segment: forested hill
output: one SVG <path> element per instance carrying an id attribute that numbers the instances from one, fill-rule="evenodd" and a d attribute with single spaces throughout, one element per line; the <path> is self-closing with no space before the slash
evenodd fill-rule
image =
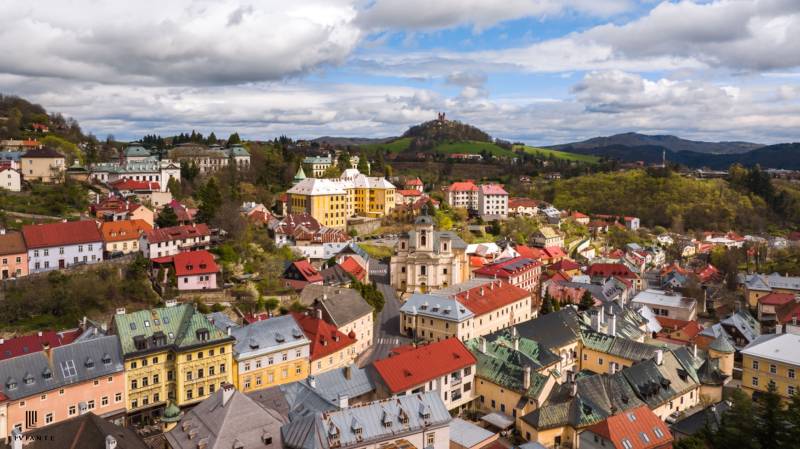
<path id="1" fill-rule="evenodd" d="M 50 129 L 48 134 L 58 137 L 74 144 L 78 144 L 86 139 L 77 121 L 71 118 L 66 118 L 59 113 L 48 114 L 44 107 L 16 96 L 0 94 L 0 139 L 10 138 L 15 139 L 31 137 L 34 132 L 32 128 L 35 123 L 45 125 Z"/>
<path id="2" fill-rule="evenodd" d="M 658 147 L 673 152 L 688 151 L 707 154 L 734 154 L 747 152 L 765 146 L 762 144 L 736 141 L 730 142 L 712 142 L 688 140 L 672 135 L 649 135 L 632 132 L 603 137 L 595 137 L 579 142 L 556 145 L 549 148 L 565 150 L 569 148 L 573 150 L 590 150 L 599 148 L 619 146 L 626 147 Z"/>
<path id="3" fill-rule="evenodd" d="M 441 119 L 433 120 L 410 127 L 402 136 L 428 140 L 438 143 L 446 142 L 475 141 L 491 142 L 491 136 L 478 128 L 458 121 L 446 120 L 443 115 Z"/>

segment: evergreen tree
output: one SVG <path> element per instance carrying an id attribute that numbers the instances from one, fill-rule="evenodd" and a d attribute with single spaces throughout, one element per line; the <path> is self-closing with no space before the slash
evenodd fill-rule
<path id="1" fill-rule="evenodd" d="M 786 435 L 784 425 L 784 418 L 781 405 L 781 398 L 777 393 L 776 384 L 772 382 L 768 384 L 768 390 L 759 397 L 758 401 L 755 401 L 756 419 L 757 426 L 756 431 L 756 436 L 762 448 L 775 448 L 786 447 L 782 443 L 786 442 Z"/>
<path id="2" fill-rule="evenodd" d="M 157 219 L 156 217 L 155 224 L 160 228 L 169 227 L 178 225 L 178 218 L 173 208 L 168 206 L 162 209 L 159 213 Z"/>
<path id="3" fill-rule="evenodd" d="M 211 177 L 203 188 L 199 191 L 199 196 L 201 203 L 199 209 L 198 208 L 197 220 L 201 222 L 208 223 L 214 218 L 222 202 L 222 196 L 219 187 L 215 178 Z"/>
<path id="4" fill-rule="evenodd" d="M 594 300 L 591 293 L 588 290 L 583 293 L 579 305 L 579 310 L 584 311 L 591 309 L 594 305 Z"/>
<path id="5" fill-rule="evenodd" d="M 711 438 L 711 446 L 715 449 L 727 449 L 731 448 L 744 449 L 761 449 L 759 442 L 755 437 L 756 431 L 754 419 L 755 414 L 752 399 L 739 389 L 733 391 L 731 396 L 732 406 L 727 412 L 723 414 L 719 427 L 713 434 Z"/>
<path id="6" fill-rule="evenodd" d="M 368 174 L 369 172 L 368 159 L 366 154 L 363 150 L 359 156 L 359 161 L 357 167 L 360 173 Z"/>
<path id="7" fill-rule="evenodd" d="M 209 134 L 209 135 L 206 141 L 207 145 L 211 145 L 219 143 L 216 141 L 218 140 L 213 131 Z"/>
<path id="8" fill-rule="evenodd" d="M 228 146 L 236 145 L 241 143 L 240 135 L 239 137 L 238 133 L 234 132 L 229 137 L 227 143 Z"/>
<path id="9" fill-rule="evenodd" d="M 340 154 L 336 165 L 338 166 L 340 172 L 343 172 L 351 167 L 350 162 L 350 156 L 348 152 L 342 151 Z"/>
<path id="10" fill-rule="evenodd" d="M 167 186 L 170 193 L 172 194 L 173 198 L 181 198 L 182 194 L 180 183 L 176 178 L 170 177 Z"/>
<path id="11" fill-rule="evenodd" d="M 545 315 L 550 313 L 554 311 L 554 301 L 551 295 L 546 291 L 540 310 L 540 315 Z"/>

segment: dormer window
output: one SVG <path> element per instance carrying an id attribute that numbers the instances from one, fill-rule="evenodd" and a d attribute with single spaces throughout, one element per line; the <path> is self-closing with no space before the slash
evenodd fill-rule
<path id="1" fill-rule="evenodd" d="M 48 380 L 52 379 L 52 372 L 50 368 L 48 367 L 43 370 L 42 375 L 43 379 Z"/>
<path id="2" fill-rule="evenodd" d="M 106 353 L 107 354 L 104 354 L 101 360 L 104 365 L 110 365 L 112 361 L 110 355 Z"/>
<path id="3" fill-rule="evenodd" d="M 197 330 L 196 335 L 197 335 L 197 339 L 201 341 L 206 341 L 208 340 L 210 335 L 209 330 L 205 328 L 202 328 Z"/>
<path id="4" fill-rule="evenodd" d="M 90 369 L 94 367 L 94 362 L 92 358 L 90 357 L 88 357 L 85 361 L 84 366 L 85 364 L 85 367 Z"/>
<path id="5" fill-rule="evenodd" d="M 9 377 L 11 378 L 8 378 L 6 384 L 6 388 L 9 390 L 15 390 L 17 387 L 17 382 L 13 377 Z"/>
<path id="6" fill-rule="evenodd" d="M 26 373 L 24 377 L 23 376 L 23 381 L 26 385 L 30 385 L 34 383 L 35 381 L 34 377 L 29 373 Z"/>

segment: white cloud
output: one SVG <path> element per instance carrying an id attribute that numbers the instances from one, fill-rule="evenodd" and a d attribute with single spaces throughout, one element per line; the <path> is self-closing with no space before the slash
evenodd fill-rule
<path id="1" fill-rule="evenodd" d="M 63 1 L 53 0 L 39 0 L 25 4 L 19 1 L 0 1 L 0 73 L 64 78 L 105 83 L 194 85 L 231 84 L 279 79 L 305 73 L 321 65 L 343 63 L 363 35 L 353 22 L 357 12 L 351 0 L 305 0 L 301 2 L 261 1 L 249 4 L 234 0 L 212 1 L 171 0 L 167 1 L 148 0 L 99 2 L 90 0 Z"/>

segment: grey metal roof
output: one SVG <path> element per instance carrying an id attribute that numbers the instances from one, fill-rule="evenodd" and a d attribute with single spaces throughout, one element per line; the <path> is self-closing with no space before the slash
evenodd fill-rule
<path id="1" fill-rule="evenodd" d="M 454 418 L 450 423 L 450 441 L 458 444 L 466 448 L 470 448 L 479 444 L 493 437 L 496 434 L 477 425 L 459 418 Z"/>
<path id="2" fill-rule="evenodd" d="M 375 391 L 376 387 L 373 375 L 369 372 L 369 368 L 358 368 L 354 363 L 346 367 L 333 370 L 309 377 L 303 380 L 284 385 L 279 387 L 283 393 L 289 406 L 288 414 L 291 419 L 316 413 L 335 410 L 339 409 L 339 399 L 341 395 L 350 398 L 355 398 Z"/>
<path id="3" fill-rule="evenodd" d="M 696 301 L 693 299 L 685 297 L 678 293 L 668 292 L 656 289 L 648 289 L 638 293 L 632 300 L 632 302 L 641 304 L 680 308 L 696 308 Z"/>
<path id="4" fill-rule="evenodd" d="M 761 333 L 760 323 L 748 312 L 744 310 L 736 311 L 730 316 L 720 321 L 724 328 L 726 325 L 735 327 L 750 343 L 757 338 Z"/>
<path id="5" fill-rule="evenodd" d="M 409 315 L 417 315 L 433 317 L 450 321 L 461 322 L 474 316 L 474 313 L 456 300 L 448 297 L 429 294 L 415 293 L 404 302 L 399 311 Z"/>
<path id="6" fill-rule="evenodd" d="M 334 325 L 338 328 L 340 328 L 360 318 L 369 313 L 373 313 L 373 308 L 362 297 L 357 290 L 348 288 L 327 286 L 314 284 L 308 284 L 302 291 L 300 295 L 300 303 L 307 306 L 317 305 L 321 306 L 327 313 Z"/>
<path id="7" fill-rule="evenodd" d="M 3 393 L 11 399 L 16 400 L 65 386 L 83 382 L 123 371 L 122 356 L 118 336 L 98 336 L 96 337 L 49 349 L 51 356 L 49 361 L 45 350 L 0 361 L 0 380 Z"/>
<path id="8" fill-rule="evenodd" d="M 443 240 L 450 240 L 452 249 L 466 249 L 467 245 L 461 237 L 453 231 L 433 231 L 432 234 L 433 239 L 432 242 L 433 252 L 437 254 L 439 253 L 441 248 L 440 241 Z M 408 242 L 408 246 L 410 250 L 416 249 L 416 244 L 417 240 L 416 236 L 417 230 L 412 230 L 407 233 Z M 402 237 L 406 239 L 406 236 Z"/>
<path id="9" fill-rule="evenodd" d="M 723 413 L 730 409 L 732 405 L 729 401 L 722 401 L 711 405 L 699 411 L 677 421 L 670 427 L 673 432 L 688 436 L 694 435 L 708 427 L 713 431 L 717 429 L 721 421 Z"/>
<path id="10" fill-rule="evenodd" d="M 540 316 L 538 318 L 521 323 L 515 326 L 520 336 L 528 338 L 538 342 L 544 346 L 552 350 L 566 345 L 576 341 L 580 338 L 580 320 L 574 308 L 567 307 L 555 312 Z"/>
<path id="11" fill-rule="evenodd" d="M 778 273 L 773 273 L 769 274 L 752 274 L 744 276 L 744 282 L 747 288 L 753 290 L 771 291 L 773 289 L 800 290 L 800 276 L 783 276 Z"/>
<path id="12" fill-rule="evenodd" d="M 699 385 L 697 374 L 693 367 L 683 365 L 673 351 L 664 351 L 662 364 L 658 365 L 654 359 L 649 360 L 636 364 L 621 371 L 629 382 L 637 396 L 645 402 L 652 409 L 691 390 Z"/>
<path id="13" fill-rule="evenodd" d="M 229 385 L 231 395 L 226 402 L 223 398 L 226 391 L 222 388 L 187 412 L 176 427 L 164 435 L 173 449 L 196 449 L 200 441 L 206 440 L 208 449 L 228 449 L 238 447 L 269 447 L 261 440 L 265 436 L 272 437 L 273 447 L 278 447 L 281 427 L 287 421 L 277 412 L 264 407 L 246 395 Z M 242 446 L 237 446 L 236 441 Z"/>
<path id="14" fill-rule="evenodd" d="M 237 360 L 305 345 L 311 345 L 309 341 L 298 324 L 292 316 L 288 315 L 273 317 L 244 326 L 237 327 L 231 329 L 231 334 L 236 340 L 234 351 Z"/>
<path id="15" fill-rule="evenodd" d="M 25 449 L 50 449 L 105 448 L 108 437 L 115 439 L 117 449 L 148 449 L 148 445 L 131 429 L 118 426 L 91 412 L 36 429 L 26 433 Z M 8 447 L 4 445 L 0 447 Z"/>
<path id="16" fill-rule="evenodd" d="M 299 418 L 281 428 L 284 446 L 291 449 L 329 449 L 332 445 L 343 448 L 365 446 L 419 432 L 447 426 L 452 419 L 437 390 L 424 393 L 377 401 L 355 407 Z M 405 417 L 407 421 L 404 424 L 400 417 Z M 383 423 L 391 423 L 388 427 Z"/>

